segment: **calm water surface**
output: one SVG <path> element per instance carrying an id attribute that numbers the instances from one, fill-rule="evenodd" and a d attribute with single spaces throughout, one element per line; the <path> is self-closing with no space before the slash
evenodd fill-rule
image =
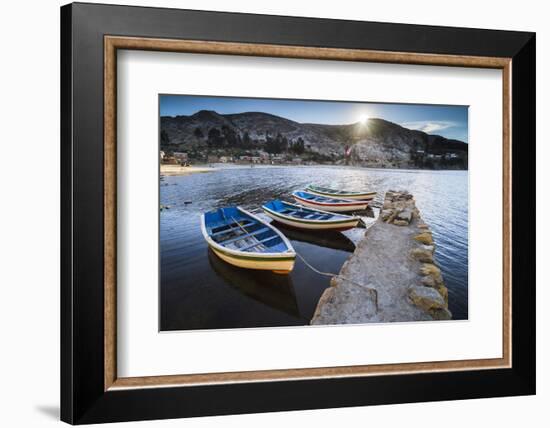
<path id="1" fill-rule="evenodd" d="M 236 204 L 252 210 L 271 198 L 289 199 L 290 193 L 311 183 L 353 189 L 375 189 L 378 193 L 375 204 L 381 204 L 386 189 L 405 189 L 413 193 L 424 220 L 430 225 L 437 245 L 435 254 L 449 291 L 449 307 L 455 319 L 468 319 L 468 176 L 466 171 L 430 171 L 384 170 L 342 167 L 316 167 L 251 167 L 221 169 L 216 172 L 161 178 L 160 203 L 171 208 L 160 212 L 161 290 L 161 330 L 173 330 L 305 325 L 309 323 L 321 294 L 329 284 L 329 278 L 314 273 L 298 259 L 290 275 L 284 276 L 266 272 L 236 268 L 222 261 L 210 251 L 200 232 L 200 216 L 202 212 Z M 354 243 L 342 233 L 319 234 L 281 229 L 290 239 L 297 252 L 322 271 L 336 273 L 354 249 Z"/>

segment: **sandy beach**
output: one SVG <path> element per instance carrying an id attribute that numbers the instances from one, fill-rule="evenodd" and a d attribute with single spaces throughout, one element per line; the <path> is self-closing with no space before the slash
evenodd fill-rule
<path id="1" fill-rule="evenodd" d="M 181 175 L 188 175 L 196 173 L 203 173 L 215 171 L 217 169 L 212 167 L 204 166 L 186 166 L 186 167 L 178 165 L 160 165 L 160 175 L 168 175 L 172 176 Z"/>

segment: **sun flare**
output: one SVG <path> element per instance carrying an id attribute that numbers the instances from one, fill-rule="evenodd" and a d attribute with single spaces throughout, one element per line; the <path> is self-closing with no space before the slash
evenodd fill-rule
<path id="1" fill-rule="evenodd" d="M 363 114 L 365 113 L 358 115 L 358 122 L 360 122 L 362 124 L 366 124 L 370 118 L 368 114 Z"/>

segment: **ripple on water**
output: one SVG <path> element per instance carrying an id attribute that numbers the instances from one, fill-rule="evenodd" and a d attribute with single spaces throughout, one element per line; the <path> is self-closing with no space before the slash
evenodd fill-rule
<path id="1" fill-rule="evenodd" d="M 468 174 L 464 171 L 428 171 L 384 170 L 343 167 L 290 167 L 266 168 L 256 167 L 223 169 L 212 173 L 164 177 L 160 189 L 160 203 L 171 208 L 160 213 L 161 267 L 161 328 L 165 330 L 259 326 L 305 325 L 309 322 L 321 293 L 329 285 L 328 280 L 313 273 L 297 260 L 295 270 L 284 280 L 261 273 L 221 265 L 210 255 L 200 231 L 200 213 L 228 205 L 238 205 L 248 208 L 257 208 L 265 201 L 275 198 L 290 200 L 290 192 L 304 188 L 309 183 L 353 189 L 376 189 L 378 193 L 374 201 L 378 205 L 382 204 L 385 191 L 392 189 L 406 189 L 413 194 L 424 219 L 430 225 L 436 244 L 435 257 L 441 268 L 449 293 L 449 305 L 455 319 L 468 319 Z M 308 261 L 326 271 L 337 272 L 350 254 L 347 250 L 323 247 L 318 240 L 307 241 L 290 239 Z M 246 284 L 244 291 L 234 284 Z"/>

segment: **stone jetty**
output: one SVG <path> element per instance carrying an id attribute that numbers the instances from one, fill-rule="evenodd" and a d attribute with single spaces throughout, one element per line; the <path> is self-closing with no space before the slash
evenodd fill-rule
<path id="1" fill-rule="evenodd" d="M 453 317 L 448 308 L 448 294 L 441 272 L 434 259 L 435 244 L 429 227 L 422 219 L 412 194 L 405 191 L 388 191 L 378 218 L 358 243 L 353 255 L 346 261 L 338 275 L 332 278 L 330 287 L 325 290 L 320 299 L 311 322 L 312 325 L 417 321 L 432 320 L 448 320 Z"/>

